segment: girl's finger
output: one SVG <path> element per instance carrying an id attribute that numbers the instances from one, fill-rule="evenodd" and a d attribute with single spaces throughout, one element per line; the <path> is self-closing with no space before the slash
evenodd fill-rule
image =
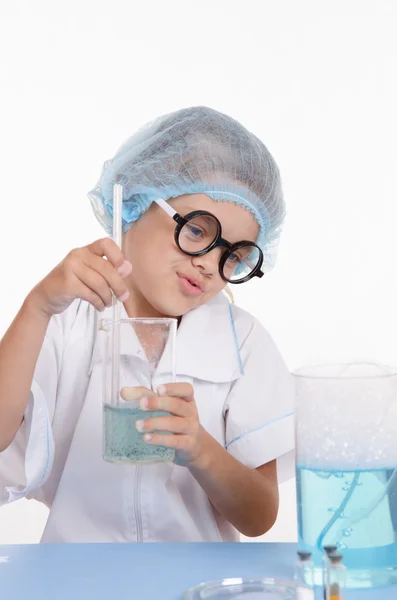
<path id="1" fill-rule="evenodd" d="M 192 401 L 194 398 L 194 390 L 191 384 L 183 382 L 179 383 L 164 384 L 159 386 L 157 392 L 159 396 L 170 396 L 183 398 L 186 401 Z"/>
<path id="2" fill-rule="evenodd" d="M 186 419 L 178 417 L 171 416 L 164 416 L 162 417 L 155 417 L 137 421 L 135 424 L 136 429 L 141 432 L 149 432 L 154 431 L 174 433 L 180 434 L 182 433 L 186 433 L 189 427 L 189 424 Z"/>
<path id="3" fill-rule="evenodd" d="M 84 254 L 82 259 L 84 264 L 89 267 L 88 271 L 93 271 L 103 278 L 108 288 L 112 290 L 117 298 L 125 296 L 128 291 L 128 289 L 125 281 L 112 265 L 109 261 L 104 260 L 93 253 L 88 252 Z"/>
<path id="4" fill-rule="evenodd" d="M 150 411 L 159 410 L 166 412 L 179 417 L 187 417 L 191 416 L 191 405 L 181 398 L 167 396 L 163 397 L 153 395 L 153 397 L 144 397 L 141 399 L 140 406 L 142 410 Z"/>
<path id="5" fill-rule="evenodd" d="M 172 435 L 153 433 L 146 433 L 143 437 L 143 441 L 149 444 L 154 445 L 162 446 L 177 450 L 182 450 L 188 447 L 188 436 L 184 435 Z"/>
<path id="6" fill-rule="evenodd" d="M 155 396 L 154 392 L 147 388 L 143 387 L 136 386 L 134 387 L 125 387 L 121 389 L 120 394 L 121 398 L 126 401 L 133 401 L 141 399 L 143 397 L 148 397 Z"/>
<path id="7" fill-rule="evenodd" d="M 105 309 L 105 304 L 102 298 L 91 289 L 84 284 L 80 281 L 77 289 L 78 297 L 88 302 L 94 306 L 100 313 Z"/>
<path id="8" fill-rule="evenodd" d="M 112 293 L 105 279 L 97 272 L 87 267 L 82 263 L 75 265 L 74 274 L 82 284 L 89 288 L 92 292 L 100 297 L 104 305 L 108 307 L 112 305 Z"/>
<path id="9" fill-rule="evenodd" d="M 100 257 L 106 257 L 113 266 L 117 269 L 123 266 L 125 261 L 124 256 L 121 249 L 117 245 L 111 238 L 103 238 L 93 242 L 86 247 L 92 253 Z"/>

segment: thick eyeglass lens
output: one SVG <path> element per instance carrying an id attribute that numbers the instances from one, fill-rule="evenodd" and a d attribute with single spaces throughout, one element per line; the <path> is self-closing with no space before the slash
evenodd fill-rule
<path id="1" fill-rule="evenodd" d="M 252 273 L 257 267 L 261 259 L 261 254 L 257 246 L 245 245 L 235 249 L 232 253 L 228 253 L 227 257 L 225 261 L 221 260 L 221 265 L 225 279 L 232 282 L 240 281 Z"/>
<path id="2" fill-rule="evenodd" d="M 216 219 L 210 216 L 204 215 L 200 215 L 190 219 L 181 229 L 179 235 L 179 245 L 183 251 L 191 253 L 197 253 L 209 248 L 219 234 L 219 225 Z"/>

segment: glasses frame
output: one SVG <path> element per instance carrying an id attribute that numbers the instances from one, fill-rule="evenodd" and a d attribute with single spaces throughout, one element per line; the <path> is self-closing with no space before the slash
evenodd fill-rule
<path id="1" fill-rule="evenodd" d="M 249 241 L 242 241 L 232 244 L 222 237 L 222 227 L 220 222 L 215 215 L 207 211 L 199 210 L 188 213 L 184 218 L 178 213 L 164 200 L 160 198 L 154 200 L 156 204 L 170 216 L 176 223 L 174 234 L 175 243 L 184 254 L 191 256 L 203 256 L 217 247 L 221 247 L 225 248 L 219 261 L 219 273 L 222 279 L 228 283 L 233 284 L 239 284 L 244 283 L 255 277 L 261 278 L 264 274 L 261 269 L 264 259 L 262 250 L 256 243 Z M 179 240 L 179 236 L 182 229 L 190 220 L 198 216 L 209 216 L 215 220 L 218 228 L 217 235 L 212 243 L 206 248 L 197 252 L 186 252 L 180 245 Z M 223 272 L 224 266 L 228 258 L 231 254 L 239 249 L 247 246 L 256 247 L 259 252 L 259 259 L 256 265 L 248 275 L 236 281 L 226 278 Z M 247 258 L 243 261 L 252 269 L 252 263 Z"/>

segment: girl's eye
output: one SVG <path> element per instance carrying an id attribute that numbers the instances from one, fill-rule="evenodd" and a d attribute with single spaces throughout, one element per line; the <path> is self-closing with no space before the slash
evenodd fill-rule
<path id="1" fill-rule="evenodd" d="M 241 258 L 240 256 L 235 253 L 231 253 L 233 254 L 230 254 L 227 260 L 229 262 L 234 264 L 240 262 Z"/>
<path id="2" fill-rule="evenodd" d="M 187 228 L 189 234 L 193 237 L 197 239 L 199 239 L 203 237 L 204 233 L 199 227 L 193 224 L 191 224 L 187 223 L 185 227 Z"/>

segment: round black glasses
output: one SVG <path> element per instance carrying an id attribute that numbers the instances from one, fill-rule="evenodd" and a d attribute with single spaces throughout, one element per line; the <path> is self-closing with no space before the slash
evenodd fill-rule
<path id="1" fill-rule="evenodd" d="M 261 248 L 255 243 L 251 241 L 241 241 L 233 244 L 222 238 L 222 230 L 220 221 L 213 214 L 206 211 L 199 210 L 191 212 L 183 217 L 179 214 L 168 204 L 164 200 L 160 199 L 155 202 L 172 217 L 176 223 L 174 235 L 175 242 L 180 250 L 189 256 L 202 256 L 217 247 L 225 248 L 219 260 L 219 273 L 224 281 L 235 284 L 243 283 L 255 276 L 260 277 L 264 274 L 261 270 L 263 255 Z"/>

